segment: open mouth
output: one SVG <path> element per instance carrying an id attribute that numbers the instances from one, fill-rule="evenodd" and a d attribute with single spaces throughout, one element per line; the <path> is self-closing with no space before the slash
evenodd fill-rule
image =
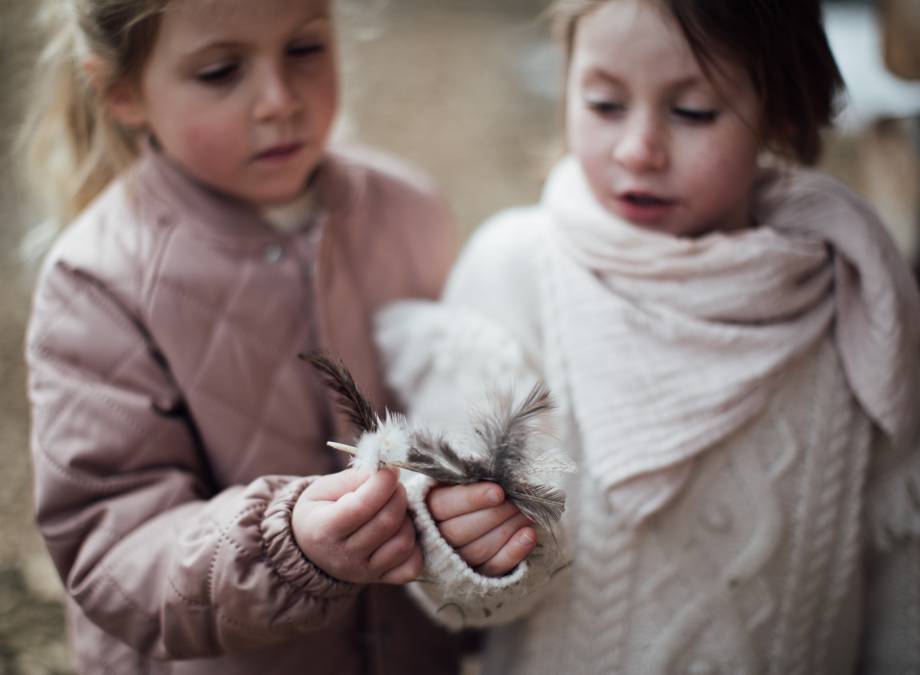
<path id="1" fill-rule="evenodd" d="M 642 225 L 651 225 L 658 224 L 664 219 L 671 216 L 678 203 L 677 199 L 657 196 L 648 192 L 632 191 L 624 191 L 617 194 L 614 209 L 617 213 L 628 221 Z"/>
<path id="2" fill-rule="evenodd" d="M 673 204 L 673 200 L 661 198 L 649 194 L 634 192 L 626 192 L 620 198 L 628 203 L 640 207 L 656 207 L 669 206 Z"/>

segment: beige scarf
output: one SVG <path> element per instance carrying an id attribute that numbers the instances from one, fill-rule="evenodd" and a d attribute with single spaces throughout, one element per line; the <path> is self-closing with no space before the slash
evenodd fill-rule
<path id="1" fill-rule="evenodd" d="M 914 441 L 920 414 L 920 300 L 911 276 L 878 221 L 867 208 L 838 182 L 815 173 L 764 174 L 756 189 L 758 228 L 734 233 L 714 233 L 698 239 L 677 238 L 639 229 L 614 217 L 596 202 L 575 159 L 566 158 L 553 170 L 541 202 L 551 219 L 553 244 L 547 272 L 550 301 L 546 328 L 557 347 L 573 411 L 582 436 L 587 464 L 609 494 L 612 505 L 634 524 L 659 510 L 678 493 L 692 470 L 693 458 L 727 438 L 762 412 L 782 376 L 832 331 L 851 386 L 868 415 L 898 443 Z"/>

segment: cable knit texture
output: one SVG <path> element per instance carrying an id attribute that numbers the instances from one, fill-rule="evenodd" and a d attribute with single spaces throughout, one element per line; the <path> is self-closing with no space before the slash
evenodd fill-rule
<path id="1" fill-rule="evenodd" d="M 565 484 L 569 497 L 563 522 L 564 562 L 533 556 L 514 593 L 485 592 L 479 606 L 502 605 L 502 616 L 483 617 L 471 593 L 444 594 L 458 579 L 433 579 L 425 588 L 425 608 L 436 610 L 454 601 L 461 609 L 441 621 L 493 624 L 485 659 L 486 673 L 900 673 L 920 666 L 918 523 L 916 419 L 918 378 L 917 295 L 878 222 L 854 196 L 834 181 L 807 173 L 765 174 L 758 188 L 758 230 L 674 244 L 680 252 L 645 257 L 647 234 L 586 226 L 594 236 L 621 238 L 582 248 L 607 260 L 607 251 L 633 267 L 600 273 L 560 242 L 560 212 L 553 192 L 565 164 L 553 175 L 540 206 L 502 213 L 474 236 L 448 283 L 442 307 L 412 306 L 418 320 L 393 322 L 397 310 L 387 310 L 377 322 L 391 376 L 419 422 L 459 427 L 457 411 L 466 409 L 503 378 L 488 365 L 498 337 L 502 353 L 516 352 L 506 377 L 523 383 L 544 377 L 561 405 L 559 438 L 582 470 Z M 568 185 L 565 212 L 575 218 L 599 209 L 586 191 Z M 431 327 L 444 320 L 443 333 L 475 334 L 460 324 L 494 323 L 481 340 L 456 341 Z M 637 412 L 649 405 L 645 431 L 623 412 L 602 416 L 614 400 Z M 412 377 L 406 376 L 404 353 L 412 353 Z M 718 250 L 713 269 L 699 263 Z M 685 440 L 675 445 L 662 428 Z"/>

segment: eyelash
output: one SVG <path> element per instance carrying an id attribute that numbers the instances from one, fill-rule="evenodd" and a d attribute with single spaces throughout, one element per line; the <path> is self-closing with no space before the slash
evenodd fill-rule
<path id="1" fill-rule="evenodd" d="M 622 104 L 606 101 L 595 101 L 587 100 L 586 103 L 587 107 L 594 112 L 602 116 L 608 116 L 622 111 L 624 107 Z"/>
<path id="2" fill-rule="evenodd" d="M 240 67 L 238 63 L 228 63 L 211 69 L 202 71 L 196 74 L 195 78 L 200 82 L 207 85 L 218 86 L 232 82 Z M 286 52 L 289 57 L 296 59 L 305 59 L 325 51 L 324 45 L 320 44 L 310 44 L 306 45 L 297 45 L 289 47 Z"/>
<path id="3" fill-rule="evenodd" d="M 719 112 L 715 110 L 711 110 L 677 107 L 671 108 L 671 114 L 680 119 L 689 123 L 702 125 L 712 123 L 718 118 Z M 622 112 L 625 108 L 624 104 L 608 101 L 595 101 L 587 100 L 586 104 L 589 109 L 598 115 L 606 117 Z"/>
<path id="4" fill-rule="evenodd" d="M 718 112 L 714 110 L 702 110 L 676 107 L 671 110 L 673 114 L 689 122 L 697 124 L 707 124 L 715 121 L 718 116 Z"/>

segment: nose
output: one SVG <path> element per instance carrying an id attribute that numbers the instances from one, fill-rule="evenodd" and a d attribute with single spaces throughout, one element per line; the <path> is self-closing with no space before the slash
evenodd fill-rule
<path id="1" fill-rule="evenodd" d="M 669 159 L 667 131 L 651 112 L 637 111 L 626 120 L 621 133 L 616 140 L 613 149 L 614 160 L 626 169 L 636 172 L 663 171 L 667 168 Z"/>
<path id="2" fill-rule="evenodd" d="M 295 88 L 283 67 L 278 66 L 262 69 L 257 84 L 257 97 L 254 109 L 254 115 L 257 121 L 266 122 L 288 119 L 300 111 L 301 107 L 301 101 Z"/>

